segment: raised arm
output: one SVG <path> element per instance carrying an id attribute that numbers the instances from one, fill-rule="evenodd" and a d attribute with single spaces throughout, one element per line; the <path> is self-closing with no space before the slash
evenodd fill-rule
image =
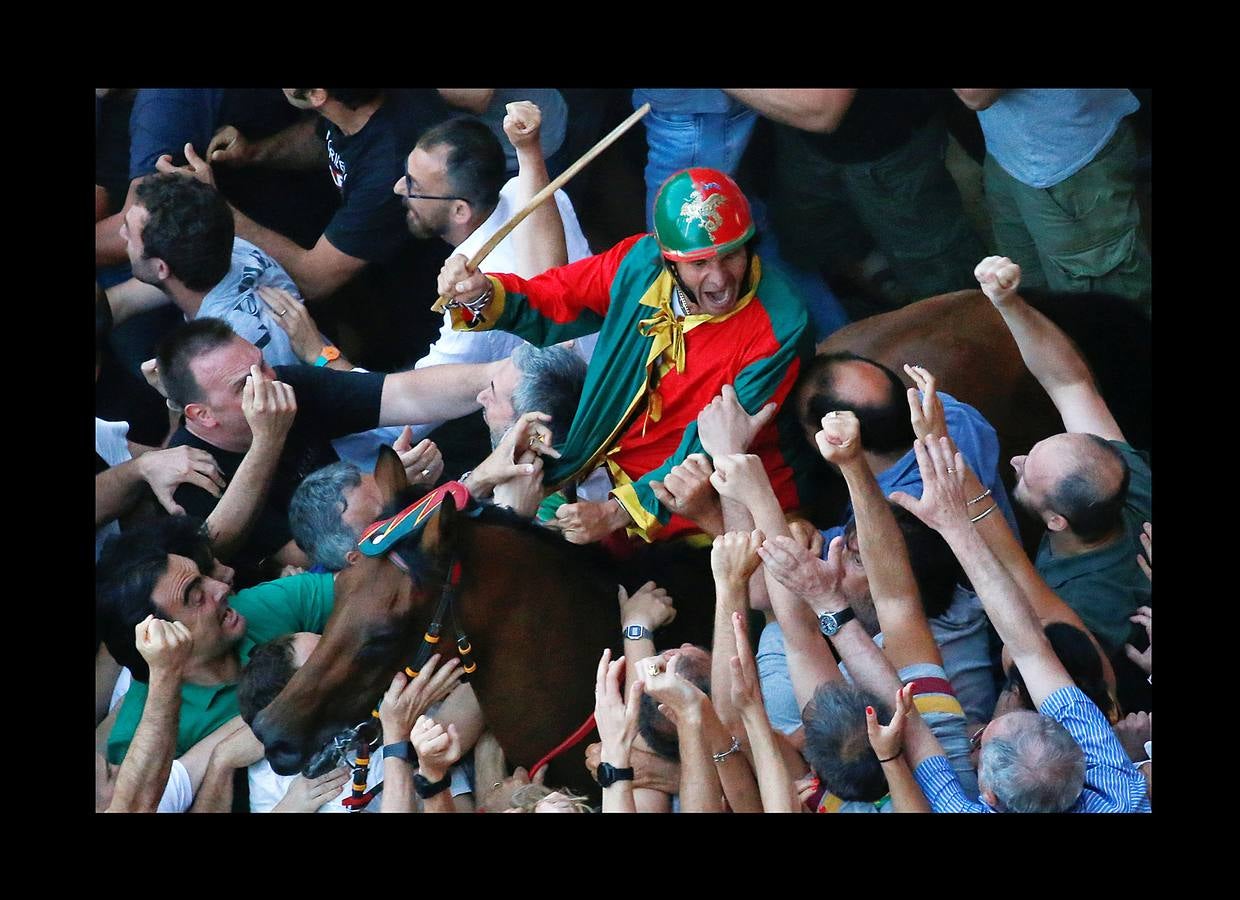
<path id="1" fill-rule="evenodd" d="M 841 123 L 855 96 L 856 89 L 781 89 L 777 88 L 733 89 L 724 88 L 725 92 L 766 117 L 778 122 L 811 132 L 829 133 L 835 131 Z"/>
<path id="2" fill-rule="evenodd" d="M 148 696 L 132 741 L 118 774 L 114 794 L 107 812 L 156 812 L 170 775 L 175 748 L 181 702 L 181 688 L 184 667 L 192 649 L 193 640 L 187 627 L 179 622 L 170 622 L 148 617 L 135 627 L 135 644 L 150 668 Z"/>
<path id="3" fill-rule="evenodd" d="M 914 663 L 942 664 L 941 654 L 926 619 L 902 534 L 888 503 L 868 465 L 861 442 L 859 421 L 851 411 L 827 412 L 815 440 L 825 461 L 837 466 L 845 479 L 856 516 L 858 544 L 889 659 L 897 670 Z"/>
<path id="4" fill-rule="evenodd" d="M 551 196 L 510 234 L 518 265 L 518 273 L 529 278 L 551 268 L 566 265 L 569 261 L 564 227 L 555 198 Z M 514 202 L 521 208 L 550 182 L 540 143 L 541 110 L 529 100 L 507 104 L 503 127 L 505 134 L 516 150 L 518 169 Z"/>
<path id="5" fill-rule="evenodd" d="M 712 701 L 721 721 L 735 732 L 741 728 L 740 714 L 732 699 L 732 663 L 738 652 L 732 622 L 734 615 L 746 616 L 749 608 L 747 590 L 750 577 L 761 564 L 757 551 L 764 538 L 762 532 L 755 530 L 747 533 L 731 532 L 715 538 L 711 553 L 711 565 L 715 588 L 715 616 L 714 621 L 711 671 Z"/>
<path id="6" fill-rule="evenodd" d="M 242 410 L 252 430 L 252 442 L 230 484 L 206 520 L 207 527 L 215 553 L 227 561 L 240 549 L 264 506 L 266 497 L 289 430 L 296 416 L 296 400 L 292 386 L 282 382 L 268 380 L 258 366 L 253 366 L 242 393 Z"/>
<path id="7" fill-rule="evenodd" d="M 913 684 L 902 686 L 895 696 L 895 711 L 889 724 L 885 726 L 879 724 L 874 708 L 867 706 L 866 711 L 867 732 L 870 743 L 878 758 L 888 784 L 894 812 L 931 812 L 930 804 L 912 774 L 909 761 L 904 752 L 904 733 L 906 724 L 914 709 L 912 698 Z"/>
<path id="8" fill-rule="evenodd" d="M 730 678 L 729 703 L 739 714 L 741 727 L 746 736 L 753 769 L 757 779 L 764 812 L 798 812 L 801 806 L 765 709 L 753 654 L 749 641 L 744 611 L 733 611 L 730 623 L 735 654 L 729 658 Z M 723 695 L 720 684 L 712 677 L 712 691 L 716 708 Z"/>
<path id="9" fill-rule="evenodd" d="M 1002 316 L 1018 346 L 1026 366 L 1046 391 L 1059 413 L 1068 432 L 1094 434 L 1108 440 L 1125 441 L 1124 436 L 1096 385 L 1087 364 L 1069 338 L 1043 314 L 1029 306 L 1017 292 L 1022 270 L 1008 258 L 993 256 L 982 260 L 975 269 L 975 275 L 983 291 Z"/>
<path id="10" fill-rule="evenodd" d="M 251 141 L 233 125 L 227 125 L 218 129 L 208 144 L 205 156 L 213 165 L 248 166 L 298 170 L 312 170 L 329 165 L 325 143 L 316 133 L 315 117 L 307 117 L 268 137 Z"/>
<path id="11" fill-rule="evenodd" d="M 643 685 L 641 679 L 628 674 L 629 684 L 627 689 L 622 689 L 626 676 L 623 670 L 627 668 L 625 655 L 612 662 L 610 649 L 604 649 L 596 675 L 596 698 L 595 717 L 601 741 L 600 761 L 620 770 L 618 778 L 603 789 L 602 812 L 636 812 L 631 754 L 637 731 L 638 711 Z"/>
<path id="12" fill-rule="evenodd" d="M 814 612 L 771 571 L 775 560 L 771 553 L 772 542 L 782 538 L 793 544 L 791 533 L 758 457 L 751 455 L 728 455 L 715 459 L 716 470 L 711 480 L 720 494 L 744 505 L 750 512 L 757 528 L 766 535 L 766 541 L 760 551 L 773 611 L 780 625 L 788 657 L 788 666 L 798 707 L 803 709 L 821 683 L 842 677 L 828 647 L 823 640 Z M 831 575 L 816 568 L 806 573 L 816 577 L 817 585 L 827 592 L 832 591 Z"/>
<path id="13" fill-rule="evenodd" d="M 1036 708 L 1056 690 L 1073 682 L 1056 656 L 1023 593 L 980 535 L 973 519 L 990 518 L 995 504 L 975 514 L 964 486 L 967 465 L 948 437 L 932 438 L 925 443 L 919 439 L 913 443 L 923 482 L 923 494 L 920 500 L 898 491 L 891 498 L 940 533 L 960 561 L 990 620 L 1024 678 Z"/>
<path id="14" fill-rule="evenodd" d="M 450 364 L 409 370 L 387 375 L 383 382 L 379 422 L 380 426 L 413 424 L 450 420 L 470 413 L 481 407 L 476 397 L 495 377 L 506 360 L 487 363 Z"/>

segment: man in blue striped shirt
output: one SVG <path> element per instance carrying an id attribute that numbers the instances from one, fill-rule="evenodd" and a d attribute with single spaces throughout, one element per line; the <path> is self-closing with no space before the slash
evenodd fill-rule
<path id="1" fill-rule="evenodd" d="M 928 436 L 926 442 L 916 441 L 915 449 L 924 487 L 920 500 L 898 491 L 890 498 L 940 532 L 961 563 L 996 630 L 1013 658 L 1040 713 L 1022 711 L 995 718 L 980 735 L 979 802 L 969 801 L 945 755 L 927 752 L 932 741 L 913 739 L 908 750 L 915 777 L 935 812 L 1150 812 L 1144 778 L 1131 763 L 1103 713 L 1075 685 L 1053 651 L 1032 608 L 992 547 L 1009 538 L 1003 517 L 989 515 L 995 507 L 948 437 Z"/>

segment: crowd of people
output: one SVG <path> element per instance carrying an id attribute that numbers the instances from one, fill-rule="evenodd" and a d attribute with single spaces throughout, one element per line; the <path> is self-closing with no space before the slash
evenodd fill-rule
<path id="1" fill-rule="evenodd" d="M 1081 351 L 1039 299 L 1049 291 L 1088 304 L 1109 293 L 1123 312 L 1149 324 L 1148 131 L 1132 124 L 1142 104 L 1129 89 L 634 89 L 647 147 L 628 214 L 647 228 L 605 248 L 586 237 L 613 226 L 571 179 L 472 266 L 471 258 L 613 124 L 596 114 L 609 92 L 542 89 L 222 89 L 98 89 L 96 102 L 96 810 L 180 812 L 1150 812 L 1152 795 L 1152 478 L 1148 448 L 1132 447 Z M 474 663 L 442 643 L 421 667 L 397 670 L 367 722 L 304 762 L 271 736 L 270 709 L 318 649 L 350 570 L 391 546 L 371 525 L 397 513 L 385 465 L 420 498 L 506 508 L 510 516 L 623 561 L 653 543 L 690 554 L 714 596 L 673 596 L 655 580 L 631 591 L 616 584 L 618 633 L 596 653 L 594 740 L 580 742 L 597 789 L 584 794 L 509 763 L 468 676 Z M 903 359 L 901 368 L 822 342 L 850 322 L 964 289 L 987 298 L 997 341 L 1009 341 L 1058 414 L 1059 426 L 1005 462 L 996 430 L 976 406 L 939 388 L 952 375 Z M 974 152 L 985 206 L 970 213 L 945 158 L 949 145 Z M 670 645 L 659 634 L 694 603 L 714 619 L 701 644 Z"/>

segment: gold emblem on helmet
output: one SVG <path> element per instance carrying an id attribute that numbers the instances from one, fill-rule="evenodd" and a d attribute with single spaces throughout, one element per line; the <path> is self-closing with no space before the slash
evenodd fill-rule
<path id="1" fill-rule="evenodd" d="M 723 223 L 722 217 L 717 208 L 727 201 L 725 195 L 721 193 L 716 193 L 704 199 L 696 188 L 691 193 L 680 209 L 679 216 L 691 224 L 695 220 L 701 224 L 712 238 L 714 233 Z"/>

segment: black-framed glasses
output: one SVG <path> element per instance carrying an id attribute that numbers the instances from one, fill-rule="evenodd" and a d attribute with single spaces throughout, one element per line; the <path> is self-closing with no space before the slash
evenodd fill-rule
<path id="1" fill-rule="evenodd" d="M 432 195 L 420 193 L 414 193 L 411 189 L 413 181 L 412 177 L 407 170 L 404 177 L 405 185 L 405 195 L 407 199 L 454 200 L 461 200 L 469 203 L 468 198 L 450 195 Z"/>

